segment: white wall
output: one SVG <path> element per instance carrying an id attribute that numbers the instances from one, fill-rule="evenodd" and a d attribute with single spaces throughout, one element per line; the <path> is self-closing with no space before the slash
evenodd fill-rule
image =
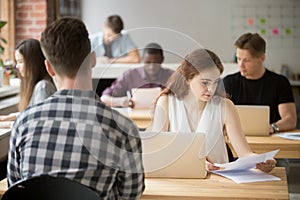
<path id="1" fill-rule="evenodd" d="M 250 6 L 264 4 L 266 5 L 271 3 L 281 5 L 282 3 L 294 5 L 296 0 L 153 0 L 149 1 L 145 0 L 85 0 L 82 4 L 83 8 L 82 12 L 83 20 L 86 24 L 90 33 L 94 33 L 101 30 L 101 27 L 106 17 L 112 14 L 119 14 L 123 19 L 125 24 L 125 28 L 131 35 L 138 47 L 143 48 L 148 42 L 159 42 L 167 53 L 165 62 L 179 62 L 183 56 L 195 48 L 204 47 L 212 50 L 218 54 L 223 62 L 232 62 L 235 51 L 233 44 L 236 38 L 232 34 L 232 14 L 233 6 L 240 4 L 245 7 L 249 4 Z M 300 45 L 296 47 L 290 46 L 279 48 L 272 48 L 267 46 L 267 55 L 266 66 L 272 70 L 279 72 L 281 64 L 287 64 L 293 72 L 300 73 Z"/>

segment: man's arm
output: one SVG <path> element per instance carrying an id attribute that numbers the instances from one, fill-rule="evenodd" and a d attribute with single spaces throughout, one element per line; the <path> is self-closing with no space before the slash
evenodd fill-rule
<path id="1" fill-rule="evenodd" d="M 116 107 L 120 106 L 123 107 L 129 107 L 129 98 L 128 100 L 127 96 L 121 97 L 113 97 L 109 95 L 105 95 L 105 94 L 101 96 L 101 101 L 107 105 L 107 106 Z"/>
<path id="2" fill-rule="evenodd" d="M 18 161 L 20 159 L 18 155 L 18 151 L 16 147 L 16 141 L 17 141 L 15 128 L 13 127 L 11 132 L 10 141 L 10 145 L 8 154 L 7 173 L 7 178 L 9 186 L 11 186 L 18 181 L 21 180 L 20 169 L 20 167 Z M 16 127 L 16 124 L 15 125 Z"/>
<path id="3" fill-rule="evenodd" d="M 145 188 L 144 179 L 144 173 L 131 173 L 119 172 L 118 175 L 118 187 L 120 199 L 140 199 L 141 196 Z"/>
<path id="4" fill-rule="evenodd" d="M 278 108 L 281 119 L 276 122 L 277 127 L 278 125 L 279 131 L 285 131 L 295 129 L 297 121 L 296 108 L 295 103 L 283 103 L 278 105 Z M 274 133 L 274 131 L 270 124 L 270 132 L 273 133 Z"/>
<path id="5" fill-rule="evenodd" d="M 140 57 L 137 49 L 134 49 L 129 52 L 128 53 L 127 55 L 123 57 L 113 58 L 109 59 L 108 63 L 139 63 L 140 61 Z"/>
<path id="6" fill-rule="evenodd" d="M 142 145 L 138 130 L 135 125 L 131 126 L 128 123 L 127 126 L 132 128 L 128 131 L 128 135 L 123 144 L 124 146 L 121 152 L 121 166 L 120 170 L 117 175 L 117 183 L 119 195 L 120 199 L 140 199 L 141 196 L 145 188 L 144 177 L 144 170 L 142 160 Z"/>

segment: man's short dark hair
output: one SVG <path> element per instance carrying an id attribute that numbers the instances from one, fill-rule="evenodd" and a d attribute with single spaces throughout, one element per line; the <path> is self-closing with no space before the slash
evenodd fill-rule
<path id="1" fill-rule="evenodd" d="M 159 44 L 155 43 L 150 43 L 146 45 L 144 49 L 143 54 L 150 54 L 161 55 L 159 56 L 163 57 L 163 50 L 161 46 Z"/>
<path id="2" fill-rule="evenodd" d="M 108 17 L 106 21 L 106 25 L 113 30 L 113 32 L 117 33 L 117 34 L 121 32 L 123 30 L 124 26 L 123 22 L 120 16 L 118 15 L 112 15 Z"/>
<path id="3" fill-rule="evenodd" d="M 249 33 L 245 33 L 238 38 L 235 43 L 235 46 L 240 49 L 244 49 L 249 50 L 252 56 L 258 57 L 265 53 L 266 49 L 266 43 L 265 41 L 259 34 L 255 33 L 256 34 Z"/>
<path id="4" fill-rule="evenodd" d="M 79 69 L 84 63 L 85 59 L 88 58 L 91 51 L 91 46 L 88 32 L 83 22 L 79 19 L 67 17 L 65 18 L 61 18 L 57 20 L 52 23 L 42 32 L 41 39 L 41 46 L 46 58 L 54 68 L 58 74 L 63 75 L 70 77 L 75 77 Z"/>

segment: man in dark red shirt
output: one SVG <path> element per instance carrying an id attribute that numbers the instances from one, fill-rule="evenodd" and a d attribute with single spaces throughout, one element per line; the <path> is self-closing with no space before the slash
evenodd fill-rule
<path id="1" fill-rule="evenodd" d="M 105 89 L 102 94 L 101 99 L 104 103 L 110 106 L 116 106 L 127 107 L 135 104 L 133 103 L 127 95 L 127 91 L 131 91 L 132 88 L 150 88 L 159 87 L 164 88 L 167 81 L 173 72 L 174 71 L 170 69 L 162 68 L 161 65 L 164 59 L 163 52 L 161 46 L 155 43 L 149 43 L 145 48 L 143 52 L 142 59 L 144 65 L 140 67 L 128 70 L 122 74 L 122 76 L 118 78 L 114 81 L 110 87 Z"/>

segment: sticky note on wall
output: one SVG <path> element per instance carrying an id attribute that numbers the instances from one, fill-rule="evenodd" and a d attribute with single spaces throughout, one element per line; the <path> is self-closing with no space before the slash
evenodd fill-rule
<path id="1" fill-rule="evenodd" d="M 277 28 L 273 28 L 272 30 L 272 34 L 276 36 L 279 35 L 279 29 Z"/>

